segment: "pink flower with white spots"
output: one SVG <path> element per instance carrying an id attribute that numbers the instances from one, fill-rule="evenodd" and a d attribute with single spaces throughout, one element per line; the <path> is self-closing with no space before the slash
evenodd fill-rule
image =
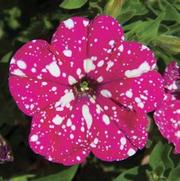
<path id="1" fill-rule="evenodd" d="M 157 125 L 162 135 L 175 145 L 175 153 L 180 153 L 180 68 L 176 63 L 174 60 L 173 62 L 168 65 L 166 69 L 163 77 L 164 79 L 164 83 L 165 93 L 164 98 L 161 105 L 158 107 L 154 114 L 154 118 Z"/>
<path id="2" fill-rule="evenodd" d="M 154 110 L 162 100 L 163 92 L 163 83 L 160 74 L 155 70 L 156 62 L 154 55 L 147 47 L 139 43 L 124 41 L 123 30 L 116 20 L 111 17 L 105 16 L 98 16 L 93 21 L 80 17 L 73 17 L 62 22 L 55 33 L 50 44 L 43 40 L 34 40 L 27 43 L 19 49 L 11 60 L 10 69 L 9 85 L 11 93 L 20 109 L 26 114 L 33 117 L 31 131 L 29 138 L 30 147 L 37 153 L 54 162 L 70 165 L 82 163 L 91 151 L 97 158 L 107 161 L 115 161 L 122 160 L 135 154 L 137 150 L 143 148 L 147 139 L 147 134 L 146 130 L 148 122 L 146 113 Z"/>

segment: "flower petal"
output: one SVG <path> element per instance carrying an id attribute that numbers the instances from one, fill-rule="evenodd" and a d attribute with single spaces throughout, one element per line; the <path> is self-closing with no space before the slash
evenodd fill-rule
<path id="1" fill-rule="evenodd" d="M 164 137 L 168 139 L 168 141 L 174 144 L 176 153 L 180 153 L 180 100 L 176 100 L 174 97 L 169 94 L 166 94 L 162 103 L 161 106 L 158 107 L 154 114 L 154 119 L 161 133 Z"/>
<path id="2" fill-rule="evenodd" d="M 120 70 L 119 74 L 123 77 L 124 76 L 128 78 L 132 78 L 139 77 L 143 74 L 150 71 L 151 70 L 155 69 L 156 65 L 156 61 L 154 53 L 147 47 L 144 45 L 140 43 L 136 42 L 130 42 L 126 41 L 128 42 L 123 42 L 123 43 L 116 51 L 114 58 L 115 58 L 120 61 L 119 72 Z"/>
<path id="3" fill-rule="evenodd" d="M 50 46 L 46 41 L 42 40 L 32 40 L 21 47 L 15 54 L 11 60 L 10 65 L 10 73 L 11 75 L 15 75 L 21 77 L 27 77 L 40 80 L 51 81 L 64 84 L 68 82 L 67 77 L 64 77 L 63 70 L 61 70 L 60 66 L 61 62 L 50 52 L 49 47 Z"/>
<path id="4" fill-rule="evenodd" d="M 163 76 L 164 80 L 165 87 L 169 93 L 172 93 L 177 94 L 177 98 L 178 96 L 180 100 L 180 65 L 179 67 L 175 61 L 174 61 L 168 65 Z"/>
<path id="5" fill-rule="evenodd" d="M 75 79 L 78 80 L 85 74 L 84 69 L 83 60 L 87 58 L 87 40 L 88 30 L 89 20 L 85 18 L 81 17 L 73 17 L 71 18 L 66 20 L 61 23 L 57 29 L 57 30 L 53 36 L 51 43 L 52 45 L 52 51 L 54 50 L 57 54 L 57 55 L 62 61 L 62 66 L 64 69 L 66 74 L 69 75 L 74 76 Z"/>
<path id="6" fill-rule="evenodd" d="M 128 78 L 134 78 L 139 77 L 143 74 L 148 72 L 152 70 L 156 67 L 156 61 L 153 53 L 149 48 L 144 45 L 140 43 L 134 42 L 118 42 L 112 52 L 110 57 L 108 58 L 107 54 L 106 57 L 93 62 L 96 69 L 90 73 L 90 76 L 96 80 L 101 76 L 103 80 L 102 82 L 107 82 L 116 79 L 125 77 Z"/>
<path id="7" fill-rule="evenodd" d="M 87 130 L 85 121 L 82 118 L 81 110 L 84 101 L 77 102 L 72 102 L 71 110 L 66 107 L 61 106 L 57 108 L 57 103 L 52 107 L 51 107 L 46 110 L 41 112 L 42 113 L 34 115 L 29 141 L 31 148 L 38 154 L 45 156 L 48 160 L 66 165 L 72 165 L 82 163 L 88 155 L 90 151 L 88 145 L 89 145 L 86 136 L 86 130 Z"/>
<path id="8" fill-rule="evenodd" d="M 98 61 L 103 60 L 110 55 L 111 55 L 112 50 L 115 46 L 117 42 L 123 41 L 124 39 L 123 31 L 117 20 L 109 16 L 105 16 L 101 15 L 103 16 L 97 16 L 91 23 L 89 29 L 89 34 L 88 39 L 89 43 L 88 52 L 88 57 L 90 58 L 93 56 L 97 57 L 97 59 Z"/>
<path id="9" fill-rule="evenodd" d="M 92 122 L 91 126 L 87 132 L 88 140 L 90 140 L 90 146 L 93 153 L 96 157 L 102 160 L 109 161 L 117 161 L 125 159 L 130 156 L 134 155 L 136 153 L 137 149 L 131 142 L 127 136 L 111 117 L 111 113 L 109 116 L 108 112 L 104 111 L 100 104 L 99 104 L 94 100 L 95 101 L 91 100 L 90 101 L 87 107 L 88 111 L 88 114 L 84 114 L 86 119 L 88 119 L 89 115 L 92 115 Z"/>
<path id="10" fill-rule="evenodd" d="M 9 79 L 9 87 L 11 94 L 16 102 L 19 108 L 26 114 L 30 116 L 34 115 L 34 113 L 39 111 L 45 108 L 56 101 L 61 97 L 63 96 L 65 91 L 68 91 L 69 88 L 65 86 L 60 85 L 60 84 L 38 80 L 31 79 L 24 77 L 10 76 Z M 72 98 L 74 98 L 74 96 L 72 93 Z"/>
<path id="11" fill-rule="evenodd" d="M 123 31 L 117 20 L 109 16 L 97 16 L 90 24 L 89 29 L 88 44 L 89 42 L 88 51 L 88 56 L 90 64 L 90 68 L 88 72 L 90 77 L 96 79 L 100 76 L 105 74 L 100 73 L 102 68 L 104 72 L 107 67 L 108 70 L 111 66 L 111 57 L 115 47 L 123 41 L 124 39 Z M 95 75 L 97 74 L 98 76 Z"/>
<path id="12" fill-rule="evenodd" d="M 103 95 L 103 91 L 106 90 L 108 91 L 110 96 L 108 97 L 119 103 L 131 109 L 135 109 L 137 111 L 150 112 L 154 110 L 162 100 L 163 98 L 163 83 L 162 78 L 159 73 L 155 71 L 151 71 L 139 77 L 135 78 L 123 79 L 115 81 L 102 85 L 99 91 L 102 96 L 107 97 L 109 96 Z"/>
<path id="13" fill-rule="evenodd" d="M 123 106 L 116 103 L 111 100 L 100 95 L 99 97 L 98 95 L 97 101 L 101 106 L 104 110 L 105 113 L 110 116 L 111 121 L 115 123 L 115 124 L 125 135 L 133 146 L 139 149 L 145 148 L 144 147 L 147 141 L 147 132 L 146 130 L 148 126 L 148 121 L 146 115 L 144 114 L 133 111 L 124 107 Z"/>

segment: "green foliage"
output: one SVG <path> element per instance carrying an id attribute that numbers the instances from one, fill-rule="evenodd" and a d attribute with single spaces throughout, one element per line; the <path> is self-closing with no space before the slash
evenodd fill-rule
<path id="1" fill-rule="evenodd" d="M 180 166 L 177 166 L 176 168 L 172 170 L 168 177 L 167 181 L 180 181 Z"/>
<path id="2" fill-rule="evenodd" d="M 134 23 L 129 24 L 131 25 L 126 25 L 124 29 L 128 31 L 127 35 L 126 33 L 128 39 L 133 39 L 135 36 L 137 40 L 138 40 L 145 43 L 145 42 L 147 43 L 151 42 L 157 38 L 158 36 L 158 32 L 160 24 L 164 16 L 164 15 L 162 12 L 157 18 L 153 20 L 143 21 L 140 20 Z"/>
<path id="3" fill-rule="evenodd" d="M 8 63 L 10 59 L 13 52 L 11 51 L 9 52 L 2 57 L 1 59 L 1 63 Z"/>
<path id="4" fill-rule="evenodd" d="M 134 167 L 134 168 L 129 169 L 125 171 L 112 181 L 129 181 L 132 179 L 129 179 L 125 176 L 130 175 L 137 175 L 138 173 L 138 167 Z"/>
<path id="5" fill-rule="evenodd" d="M 13 7 L 13 8 L 6 10 L 4 10 L 5 16 L 5 20 L 8 25 L 11 29 L 16 29 L 20 27 L 20 23 L 19 23 L 18 19 L 21 15 L 21 12 L 19 8 L 17 7 Z"/>
<path id="6" fill-rule="evenodd" d="M 17 176 L 12 178 L 11 181 L 29 181 L 27 180 L 34 177 L 34 175 L 23 175 L 21 176 Z"/>
<path id="7" fill-rule="evenodd" d="M 156 169 L 157 166 L 162 165 L 163 165 L 165 169 L 173 169 L 174 167 L 174 165 L 170 157 L 170 154 L 172 150 L 172 147 L 170 145 L 164 144 L 161 142 L 159 142 L 154 148 L 150 156 L 150 159 L 149 163 L 152 168 L 152 169 Z"/>
<path id="8" fill-rule="evenodd" d="M 52 33 L 61 21 L 72 16 L 82 16 L 92 18 L 99 14 L 106 14 L 114 16 L 121 24 L 125 32 L 126 39 L 129 41 L 139 41 L 150 47 L 155 53 L 158 63 L 159 70 L 163 72 L 166 65 L 173 60 L 179 62 L 180 46 L 180 0 L 81 0 L 23 0 L 1 0 L 0 3 L 0 104 L 0 132 L 6 139 L 9 143 L 12 149 L 15 159 L 13 163 L 7 163 L 0 165 L 0 181 L 9 179 L 11 181 L 45 181 L 53 180 L 56 181 L 80 181 L 84 180 L 89 181 L 95 180 L 112 181 L 180 181 L 180 160 L 179 156 L 173 154 L 173 147 L 164 140 L 155 126 L 149 131 L 149 140 L 145 149 L 139 152 L 129 159 L 115 163 L 106 163 L 99 160 L 92 156 L 89 157 L 85 163 L 80 166 L 76 166 L 68 168 L 58 164 L 54 164 L 44 160 L 44 158 L 38 156 L 32 152 L 28 145 L 28 136 L 30 127 L 31 119 L 23 114 L 17 107 L 9 93 L 8 86 L 8 72 L 9 62 L 12 55 L 23 43 L 36 38 L 50 40 Z"/>
<path id="9" fill-rule="evenodd" d="M 104 12 L 107 16 L 108 15 L 112 16 L 116 18 L 118 17 L 121 11 L 122 6 L 123 2 L 123 0 L 108 0 L 110 1 L 106 4 Z"/>
<path id="10" fill-rule="evenodd" d="M 60 4 L 60 8 L 61 7 L 65 9 L 76 9 L 80 8 L 85 4 L 86 4 L 88 0 L 65 0 Z"/>
<path id="11" fill-rule="evenodd" d="M 120 13 L 119 11 L 119 16 L 117 17 L 120 23 L 124 23 L 136 16 L 144 15 L 148 13 L 148 11 L 144 4 L 139 0 L 134 0 L 136 1 L 124 1 L 123 6 L 121 9 Z"/>
<path id="12" fill-rule="evenodd" d="M 78 168 L 78 166 L 74 166 L 70 168 L 68 168 L 58 173 L 51 175 L 50 175 L 46 177 L 42 177 L 38 179 L 32 179 L 32 181 L 47 181 L 51 180 L 56 181 L 62 180 L 60 181 L 71 181 L 76 173 L 76 172 Z"/>

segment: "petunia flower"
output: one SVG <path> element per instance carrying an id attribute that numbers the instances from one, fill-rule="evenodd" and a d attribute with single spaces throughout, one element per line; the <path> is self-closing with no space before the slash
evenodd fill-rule
<path id="1" fill-rule="evenodd" d="M 180 153 L 180 68 L 174 60 L 173 62 L 168 65 L 163 76 L 164 80 L 164 85 L 165 93 L 164 98 L 161 105 L 157 108 L 154 114 L 154 118 L 157 125 L 161 133 L 164 137 L 168 139 L 168 141 L 174 144 L 175 148 L 175 153 Z"/>
<path id="2" fill-rule="evenodd" d="M 155 70 L 156 62 L 154 55 L 148 47 L 137 42 L 132 42 L 124 41 L 123 30 L 116 20 L 108 16 L 97 16 L 94 20 L 90 21 L 82 17 L 73 17 L 62 22 L 53 36 L 50 44 L 44 40 L 34 40 L 27 43 L 18 50 L 11 60 L 10 69 L 9 86 L 11 93 L 20 109 L 26 114 L 33 117 L 31 131 L 29 138 L 30 147 L 38 154 L 42 155 L 50 161 L 70 165 L 81 163 L 92 152 L 97 158 L 107 161 L 119 161 L 135 154 L 138 149 L 142 149 L 146 143 L 147 139 L 147 132 L 146 130 L 148 122 L 146 113 L 153 111 L 161 101 L 163 97 L 163 83 L 160 74 Z"/>
<path id="3" fill-rule="evenodd" d="M 12 151 L 6 140 L 0 135 L 0 164 L 2 164 L 6 162 L 9 162 L 14 160 L 12 153 Z"/>

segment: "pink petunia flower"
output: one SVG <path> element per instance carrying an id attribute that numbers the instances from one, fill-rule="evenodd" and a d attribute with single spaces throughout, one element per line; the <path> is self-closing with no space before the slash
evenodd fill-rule
<path id="1" fill-rule="evenodd" d="M 175 153 L 180 153 L 180 68 L 176 63 L 174 60 L 173 62 L 168 65 L 166 69 L 163 77 L 164 79 L 164 85 L 165 93 L 164 98 L 161 105 L 158 107 L 154 114 L 154 118 L 157 125 L 162 135 L 175 145 Z"/>
<path id="2" fill-rule="evenodd" d="M 18 50 L 11 60 L 10 69 L 9 85 L 11 93 L 20 109 L 26 114 L 33 117 L 31 131 L 29 138 L 30 147 L 37 153 L 42 155 L 50 161 L 70 165 L 81 163 L 92 152 L 97 158 L 107 161 L 115 161 L 122 160 L 130 156 L 134 155 L 137 150 L 143 148 L 147 140 L 147 134 L 146 130 L 148 122 L 146 113 L 154 110 L 162 100 L 163 96 L 163 82 L 159 73 L 154 70 L 156 66 L 156 61 L 153 53 L 145 46 L 139 43 L 124 41 L 123 30 L 116 20 L 108 16 L 97 16 L 93 21 L 80 17 L 73 17 L 62 22 L 53 36 L 50 44 L 43 40 L 34 40 L 27 43 Z"/>

